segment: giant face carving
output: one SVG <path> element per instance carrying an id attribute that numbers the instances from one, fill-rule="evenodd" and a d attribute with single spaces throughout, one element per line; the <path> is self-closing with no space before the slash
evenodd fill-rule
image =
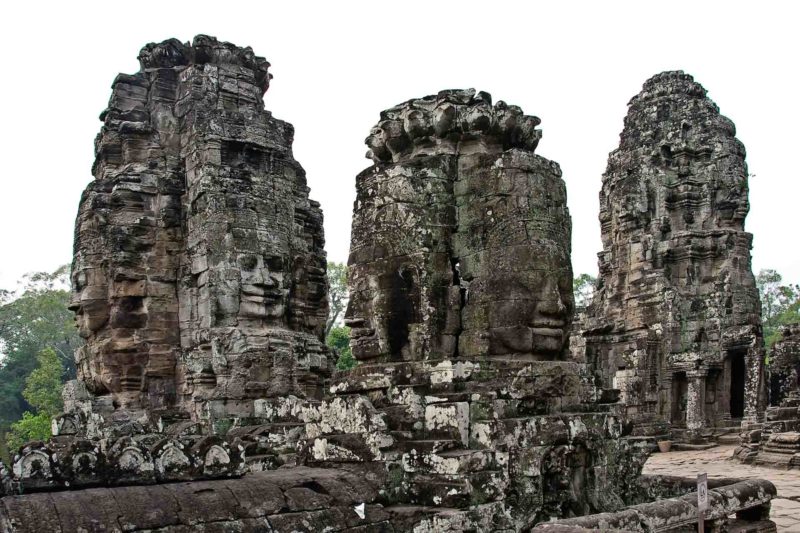
<path id="1" fill-rule="evenodd" d="M 489 355 L 510 355 L 529 356 L 535 359 L 559 359 L 565 347 L 573 305 L 571 290 L 571 277 L 568 269 L 535 270 L 513 273 L 500 273 L 497 277 L 490 279 L 489 283 L 498 287 L 498 298 L 488 302 L 489 338 Z"/>
<path id="2" fill-rule="evenodd" d="M 105 274 L 101 269 L 76 265 L 75 270 L 72 274 L 72 283 L 73 289 L 69 309 L 75 313 L 75 320 L 81 337 L 86 339 L 106 325 L 109 319 L 108 288 Z"/>
<path id="3" fill-rule="evenodd" d="M 566 203 L 566 189 L 557 164 L 534 154 L 540 135 L 537 117 L 523 115 L 521 109 L 499 102 L 493 107 L 489 94 L 470 91 L 444 91 L 437 95 L 409 101 L 385 111 L 367 141 L 375 165 L 358 175 L 351 250 L 351 300 L 346 317 L 352 327 L 353 353 L 358 359 L 433 359 L 441 357 L 502 357 L 537 360 L 561 359 L 565 354 L 573 307 L 570 238 L 571 225 Z M 397 214 L 389 224 L 389 214 Z"/>
<path id="4" fill-rule="evenodd" d="M 239 316 L 243 318 L 257 319 L 278 318 L 285 316 L 287 292 L 284 288 L 283 260 L 279 257 L 266 257 L 260 254 L 244 254 L 239 256 L 239 263 L 241 280 Z"/>

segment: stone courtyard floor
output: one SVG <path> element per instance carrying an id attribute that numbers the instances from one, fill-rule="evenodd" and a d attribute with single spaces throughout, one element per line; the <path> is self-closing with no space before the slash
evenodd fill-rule
<path id="1" fill-rule="evenodd" d="M 709 478 L 720 477 L 757 478 L 766 479 L 772 482 L 778 490 L 778 497 L 772 501 L 771 518 L 778 526 L 778 531 L 800 533 L 800 470 L 782 470 L 741 464 L 731 459 L 735 445 L 724 445 L 701 451 L 675 451 L 667 453 L 654 453 L 645 465 L 644 473 L 668 475 L 693 476 L 706 471 Z"/>

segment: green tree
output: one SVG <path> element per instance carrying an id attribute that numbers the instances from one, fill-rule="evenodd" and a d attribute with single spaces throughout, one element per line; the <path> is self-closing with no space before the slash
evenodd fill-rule
<path id="1" fill-rule="evenodd" d="M 10 456 L 15 453 L 26 443 L 34 441 L 47 440 L 51 435 L 51 418 L 42 413 L 36 414 L 26 411 L 21 419 L 12 424 L 10 431 L 6 434 L 6 445 Z"/>
<path id="2" fill-rule="evenodd" d="M 37 355 L 38 366 L 31 373 L 26 380 L 26 386 L 22 394 L 27 402 L 39 413 L 44 413 L 51 417 L 60 413 L 63 409 L 63 402 L 61 394 L 63 383 L 62 377 L 64 373 L 64 368 L 59 357 L 52 348 L 46 348 Z"/>
<path id="3" fill-rule="evenodd" d="M 336 367 L 340 370 L 347 370 L 356 366 L 357 362 L 353 356 L 349 343 L 350 339 L 350 328 L 345 325 L 340 327 L 333 327 L 326 338 L 326 344 L 333 349 L 338 356 Z"/>
<path id="4" fill-rule="evenodd" d="M 583 273 L 573 279 L 573 291 L 576 307 L 582 307 L 588 305 L 591 301 L 596 283 L 596 278 L 586 273 Z"/>
<path id="5" fill-rule="evenodd" d="M 761 269 L 756 277 L 756 283 L 761 301 L 764 336 L 768 352 L 780 336 L 780 326 L 794 322 L 800 322 L 800 284 L 783 284 L 783 279 L 780 273 L 772 269 Z"/>
<path id="6" fill-rule="evenodd" d="M 782 277 L 776 270 L 770 269 L 761 269 L 756 277 L 756 284 L 760 295 L 762 310 L 762 316 L 765 326 L 770 326 L 774 325 L 776 315 L 780 312 L 780 307 L 778 298 Z"/>
<path id="7" fill-rule="evenodd" d="M 10 428 L 11 424 L 20 419 L 25 411 L 35 410 L 23 394 L 27 379 L 37 366 L 37 355 L 46 348 L 50 348 L 56 355 L 65 369 L 63 379 L 71 379 L 75 377 L 74 350 L 82 343 L 74 324 L 73 313 L 67 308 L 70 297 L 68 278 L 69 266 L 64 266 L 52 273 L 40 272 L 26 275 L 20 284 L 22 288 L 15 294 L 8 291 L 0 291 L 0 437 Z"/>
<path id="8" fill-rule="evenodd" d="M 64 368 L 58 355 L 52 348 L 44 348 L 37 356 L 37 366 L 26 379 L 23 394 L 24 398 L 35 412 L 25 411 L 21 420 L 13 423 L 7 437 L 7 444 L 9 449 L 16 450 L 26 442 L 34 440 L 43 440 L 51 437 L 51 419 L 63 410 L 63 402 L 61 396 L 63 381 Z"/>
<path id="9" fill-rule="evenodd" d="M 327 320 L 325 333 L 327 338 L 346 306 L 348 298 L 347 277 L 348 268 L 344 263 L 327 262 L 327 272 L 329 291 L 329 315 Z"/>

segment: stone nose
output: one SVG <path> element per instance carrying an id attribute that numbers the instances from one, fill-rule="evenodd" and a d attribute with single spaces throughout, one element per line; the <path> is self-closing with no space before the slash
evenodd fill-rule
<path id="1" fill-rule="evenodd" d="M 537 302 L 536 311 L 538 315 L 550 318 L 563 318 L 566 312 L 566 306 L 556 285 L 552 283 L 548 283 L 546 288 L 541 292 L 541 299 Z"/>
<path id="2" fill-rule="evenodd" d="M 73 293 L 67 306 L 68 310 L 72 311 L 74 313 L 78 313 L 81 309 L 81 303 L 80 294 Z"/>

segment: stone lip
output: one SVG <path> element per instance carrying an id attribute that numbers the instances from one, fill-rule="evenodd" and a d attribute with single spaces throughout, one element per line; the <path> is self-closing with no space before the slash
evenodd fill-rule
<path id="1" fill-rule="evenodd" d="M 465 144 L 476 143 L 484 150 L 497 152 L 511 148 L 519 148 L 534 152 L 541 137 L 541 130 L 535 129 L 541 122 L 538 117 L 523 114 L 522 108 L 500 101 L 493 105 L 491 95 L 483 91 L 477 92 L 473 89 L 441 90 L 437 94 L 409 100 L 382 112 L 378 123 L 371 131 L 365 142 L 370 149 L 366 156 L 376 163 L 405 160 L 418 156 L 461 153 L 466 149 Z"/>
<path id="2" fill-rule="evenodd" d="M 254 71 L 259 86 L 262 90 L 262 95 L 268 89 L 270 80 L 272 76 L 268 71 L 270 64 L 264 57 L 256 56 L 250 47 L 239 47 L 229 42 L 219 41 L 216 37 L 200 34 L 195 36 L 192 42 L 181 43 L 178 39 L 173 38 L 157 43 L 149 43 L 141 49 L 138 58 L 142 70 L 166 68 L 173 68 L 194 65 L 210 64 L 220 66 L 241 67 Z"/>
<path id="3" fill-rule="evenodd" d="M 23 446 L 15 456 L 11 473 L 0 464 L 0 495 L 79 489 L 89 487 L 161 484 L 182 481 L 239 477 L 245 473 L 245 453 L 240 441 L 215 435 L 172 435 L 157 433 L 140 434 L 112 439 L 87 439 L 70 436 L 53 438 L 46 442 L 34 441 Z"/>

